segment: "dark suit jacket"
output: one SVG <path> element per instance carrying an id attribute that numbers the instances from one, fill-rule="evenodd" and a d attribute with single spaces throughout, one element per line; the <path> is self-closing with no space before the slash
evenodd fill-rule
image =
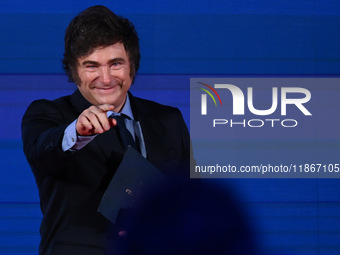
<path id="1" fill-rule="evenodd" d="M 124 154 L 124 150 L 114 128 L 107 132 L 99 135 L 90 143 L 77 152 L 62 152 L 61 144 L 65 128 L 79 116 L 81 112 L 91 105 L 77 89 L 72 95 L 60 98 L 53 101 L 43 100 L 34 101 L 28 108 L 23 118 L 22 125 L 22 135 L 25 154 L 34 174 L 39 191 L 41 207 L 43 218 L 40 230 L 41 235 L 40 254 L 83 254 L 102 254 L 108 237 L 107 230 L 111 228 L 109 221 L 97 211 L 102 196 L 114 174 Z M 140 121 L 147 153 L 147 159 L 162 171 L 173 171 L 185 167 L 189 173 L 190 143 L 189 134 L 181 114 L 178 109 L 135 97 L 130 95 L 131 106 L 135 119 Z"/>

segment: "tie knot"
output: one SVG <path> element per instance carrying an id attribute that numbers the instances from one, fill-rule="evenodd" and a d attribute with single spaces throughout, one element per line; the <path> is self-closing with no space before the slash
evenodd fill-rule
<path id="1" fill-rule="evenodd" d="M 111 116 L 116 119 L 117 123 L 116 127 L 124 147 L 125 148 L 129 145 L 139 151 L 138 147 L 135 142 L 133 137 L 132 134 L 134 134 L 134 129 L 133 125 L 129 125 L 132 123 L 125 123 L 125 119 L 127 119 L 131 120 L 132 119 L 128 116 L 123 114 L 115 116 Z M 126 124 L 132 128 L 132 129 L 130 132 L 128 129 Z"/>
<path id="2" fill-rule="evenodd" d="M 124 127 L 125 127 L 125 119 L 131 119 L 130 117 L 124 114 L 122 114 L 120 115 L 112 116 L 112 118 L 116 119 L 117 123 L 117 125 L 119 128 Z"/>
<path id="3" fill-rule="evenodd" d="M 131 120 L 131 119 L 128 115 L 124 114 L 120 114 L 120 117 Z"/>

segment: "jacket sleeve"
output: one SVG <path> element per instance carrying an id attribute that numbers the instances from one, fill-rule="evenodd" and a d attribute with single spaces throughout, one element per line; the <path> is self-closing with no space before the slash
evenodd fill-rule
<path id="1" fill-rule="evenodd" d="M 67 121 L 63 113 L 63 107 L 60 107 L 60 103 L 46 100 L 36 100 L 28 108 L 23 117 L 22 124 L 22 136 L 24 153 L 33 171 L 36 175 L 45 174 L 57 174 L 63 170 L 63 167 L 69 160 L 73 156 L 71 152 L 64 152 L 62 149 L 62 142 L 64 131 L 71 121 Z"/>
<path id="2" fill-rule="evenodd" d="M 180 132 L 179 133 L 181 137 L 182 149 L 182 160 L 189 160 L 190 158 L 190 154 L 191 142 L 189 132 L 182 115 L 180 111 L 176 108 L 175 108 L 176 110 L 178 123 Z"/>
<path id="3" fill-rule="evenodd" d="M 196 164 L 193 154 L 192 142 L 191 141 L 189 131 L 187 126 L 180 111 L 177 108 L 178 122 L 181 132 L 180 131 L 181 136 L 182 146 L 182 162 L 184 162 L 185 167 L 185 171 L 186 173 L 189 168 L 190 170 L 190 176 L 192 177 L 194 176 L 193 172 L 194 173 L 193 169 Z"/>

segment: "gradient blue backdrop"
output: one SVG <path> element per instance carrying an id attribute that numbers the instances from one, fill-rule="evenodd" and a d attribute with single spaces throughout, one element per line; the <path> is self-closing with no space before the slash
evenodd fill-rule
<path id="1" fill-rule="evenodd" d="M 41 216 L 38 197 L 34 179 L 22 151 L 20 124 L 23 113 L 32 100 L 40 98 L 52 99 L 72 92 L 75 85 L 68 83 L 61 67 L 64 31 L 68 23 L 80 10 L 95 4 L 104 4 L 117 13 L 130 19 L 135 25 L 140 37 L 142 57 L 140 71 L 132 90 L 134 94 L 163 103 L 179 107 L 189 126 L 189 87 L 190 77 L 220 76 L 243 74 L 277 74 L 301 76 L 326 75 L 338 76 L 340 65 L 340 2 L 336 0 L 256 0 L 223 1 L 219 0 L 129 1 L 82 1 L 68 0 L 50 1 L 0 0 L 0 7 L 0 206 L 0 254 L 36 254 L 39 241 L 39 227 Z M 245 205 L 251 220 L 257 227 L 258 234 L 263 245 L 273 254 L 340 254 L 340 180 L 308 180 L 302 179 L 288 180 L 280 179 L 260 180 L 220 180 L 226 185 L 232 185 Z"/>

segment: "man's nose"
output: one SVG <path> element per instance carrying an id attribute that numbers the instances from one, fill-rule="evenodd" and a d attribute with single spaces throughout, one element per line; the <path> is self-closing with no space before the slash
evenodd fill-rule
<path id="1" fill-rule="evenodd" d="M 107 66 L 103 66 L 99 68 L 99 80 L 105 84 L 107 84 L 111 82 L 112 78 L 111 71 L 109 67 Z"/>

